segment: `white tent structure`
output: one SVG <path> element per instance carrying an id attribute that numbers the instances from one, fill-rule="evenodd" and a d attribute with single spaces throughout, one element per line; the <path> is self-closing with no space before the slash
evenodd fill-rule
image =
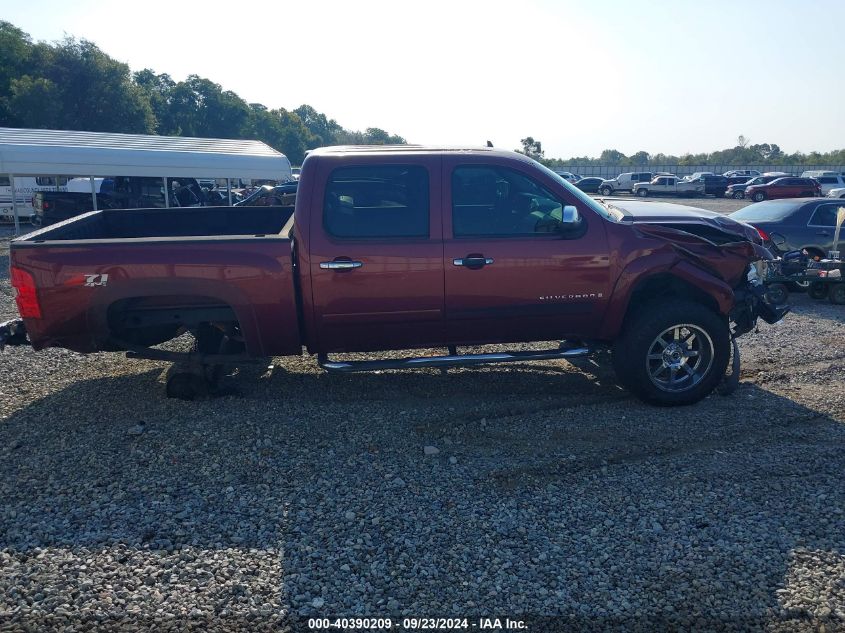
<path id="1" fill-rule="evenodd" d="M 167 196 L 166 178 L 179 177 L 226 178 L 231 200 L 231 179 L 236 178 L 282 181 L 291 180 L 291 166 L 287 157 L 260 141 L 52 130 L 0 128 L 0 174 L 7 174 L 11 183 L 16 234 L 19 229 L 14 177 L 28 175 L 50 175 L 83 176 L 91 179 L 93 209 L 97 209 L 94 176 L 137 176 L 162 178 Z"/>

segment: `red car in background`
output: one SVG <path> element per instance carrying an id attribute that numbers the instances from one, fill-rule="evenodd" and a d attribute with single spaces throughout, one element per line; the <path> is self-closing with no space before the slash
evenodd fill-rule
<path id="1" fill-rule="evenodd" d="M 745 191 L 745 197 L 757 202 L 768 199 L 774 199 L 800 197 L 812 197 L 821 195 L 821 185 L 815 180 L 811 178 L 791 177 L 780 177 L 768 183 L 749 186 Z"/>

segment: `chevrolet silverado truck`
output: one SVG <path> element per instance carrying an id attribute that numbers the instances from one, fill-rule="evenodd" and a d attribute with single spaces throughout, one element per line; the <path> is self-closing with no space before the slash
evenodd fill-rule
<path id="1" fill-rule="evenodd" d="M 609 347 L 620 384 L 647 402 L 662 405 L 690 404 L 706 396 L 724 379 L 732 352 L 738 370 L 736 337 L 753 329 L 758 318 L 777 322 L 787 311 L 767 304 L 758 276 L 764 261 L 771 258 L 756 229 L 714 213 L 668 204 L 628 201 L 623 208 L 593 200 L 546 167 L 520 154 L 487 148 L 458 150 L 410 146 L 324 148 L 311 152 L 303 164 L 293 216 L 282 207 L 224 207 L 93 211 L 11 241 L 11 277 L 21 318 L 0 326 L 0 344 L 30 344 L 33 348 L 62 347 L 82 353 L 123 350 L 127 355 L 175 362 L 167 386 L 168 395 L 183 398 L 213 392 L 220 367 L 273 356 L 300 355 L 305 347 L 328 372 L 421 368 L 582 357 Z M 337 353 L 445 349 L 446 353 L 396 354 L 382 360 L 349 360 Z M 534 342 L 536 349 L 461 353 L 459 347 Z M 178 352 L 158 345 L 190 331 L 196 341 L 190 351 Z"/>
<path id="2" fill-rule="evenodd" d="M 650 182 L 640 182 L 633 185 L 633 193 L 639 197 L 645 197 L 658 194 L 661 195 L 684 196 L 704 195 L 705 191 L 705 185 L 700 182 L 692 182 L 681 179 L 674 176 L 659 176 L 650 180 Z"/>

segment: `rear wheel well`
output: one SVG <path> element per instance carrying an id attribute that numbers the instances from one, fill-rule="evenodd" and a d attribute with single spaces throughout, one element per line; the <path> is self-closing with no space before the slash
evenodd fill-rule
<path id="1" fill-rule="evenodd" d="M 629 301 L 623 324 L 629 323 L 644 306 L 663 300 L 682 299 L 700 304 L 717 314 L 721 314 L 718 304 L 712 296 L 690 283 L 680 278 L 670 274 L 660 274 L 645 279 L 638 283 L 633 292 Z"/>
<path id="2" fill-rule="evenodd" d="M 212 328 L 231 334 L 239 333 L 238 319 L 233 308 L 224 302 L 212 297 L 198 296 L 152 296 L 125 298 L 112 303 L 107 310 L 107 319 L 110 337 L 140 346 L 153 346 L 174 338 L 188 330 L 196 337 Z"/>

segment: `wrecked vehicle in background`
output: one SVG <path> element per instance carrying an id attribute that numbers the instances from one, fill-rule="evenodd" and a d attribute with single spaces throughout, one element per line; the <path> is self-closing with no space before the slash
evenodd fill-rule
<path id="1" fill-rule="evenodd" d="M 756 272 L 769 255 L 755 229 L 716 214 L 675 205 L 631 201 L 618 205 L 596 202 L 550 170 L 520 154 L 487 148 L 458 150 L 408 146 L 325 148 L 311 152 L 303 165 L 293 216 L 289 220 L 281 207 L 257 207 L 96 211 L 12 241 L 11 274 L 22 319 L 3 325 L 1 339 L 19 343 L 28 340 L 35 349 L 58 346 L 84 353 L 124 349 L 132 356 L 177 362 L 167 384 L 168 395 L 187 398 L 213 390 L 220 367 L 268 356 L 300 355 L 304 345 L 329 372 L 442 367 L 498 362 L 577 358 L 609 346 L 619 383 L 645 401 L 660 405 L 688 405 L 708 395 L 725 376 L 735 337 L 751 330 L 759 317 L 774 323 L 787 311 L 767 304 Z M 443 355 L 356 361 L 329 358 L 336 353 L 439 348 L 449 350 Z M 506 352 L 460 353 L 459 346 L 534 342 L 564 340 L 559 346 Z M 154 347 L 189 330 L 196 339 L 196 352 L 179 354 Z"/>

